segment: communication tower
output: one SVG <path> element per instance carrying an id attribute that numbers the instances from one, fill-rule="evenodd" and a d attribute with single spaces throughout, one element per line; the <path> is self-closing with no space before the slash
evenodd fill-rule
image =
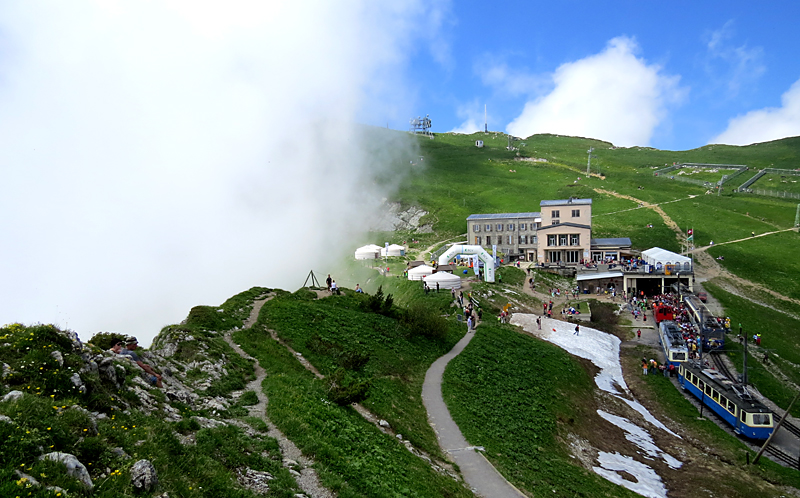
<path id="1" fill-rule="evenodd" d="M 433 134 L 430 132 L 431 124 L 431 120 L 427 114 L 425 118 L 418 117 L 410 120 L 410 125 L 409 132 L 416 134 L 428 135 L 429 136 Z"/>

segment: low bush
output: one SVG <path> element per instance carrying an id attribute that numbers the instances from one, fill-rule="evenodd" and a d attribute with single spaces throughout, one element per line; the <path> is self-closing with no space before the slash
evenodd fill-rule
<path id="1" fill-rule="evenodd" d="M 402 314 L 401 322 L 407 327 L 412 337 L 419 336 L 440 341 L 446 339 L 449 331 L 449 325 L 448 321 L 433 309 L 419 302 L 415 302 Z"/>

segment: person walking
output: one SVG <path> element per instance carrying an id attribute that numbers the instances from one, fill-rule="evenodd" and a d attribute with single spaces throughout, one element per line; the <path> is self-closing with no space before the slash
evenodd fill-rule
<path id="1" fill-rule="evenodd" d="M 539 331 L 540 330 L 541 330 L 541 316 L 537 317 L 536 322 Z"/>
<path id="2" fill-rule="evenodd" d="M 579 325 L 576 324 L 574 335 L 579 335 Z"/>
<path id="3" fill-rule="evenodd" d="M 639 328 L 637 331 L 637 337 L 640 341 L 641 337 L 641 331 Z"/>
<path id="4" fill-rule="evenodd" d="M 473 326 L 473 322 L 471 314 L 469 314 L 467 320 L 467 333 L 468 333 L 472 332 Z"/>

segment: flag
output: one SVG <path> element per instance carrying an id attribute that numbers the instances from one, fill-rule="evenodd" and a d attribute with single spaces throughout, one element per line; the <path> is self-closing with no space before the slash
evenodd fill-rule
<path id="1" fill-rule="evenodd" d="M 693 229 L 691 228 L 687 230 L 687 235 L 691 236 L 692 234 L 693 236 Z"/>
<path id="2" fill-rule="evenodd" d="M 693 241 L 693 235 L 689 235 L 686 240 L 689 241 Z"/>

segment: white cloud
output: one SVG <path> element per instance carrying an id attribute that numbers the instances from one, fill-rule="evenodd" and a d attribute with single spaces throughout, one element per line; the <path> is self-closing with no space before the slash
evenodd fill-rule
<path id="1" fill-rule="evenodd" d="M 798 80 L 781 96 L 782 106 L 776 108 L 772 107 L 752 111 L 729 120 L 727 129 L 708 143 L 715 143 L 735 145 L 743 145 L 774 140 L 782 138 L 800 135 L 800 80 Z"/>
<path id="2" fill-rule="evenodd" d="M 455 133 L 470 134 L 485 130 L 484 129 L 484 107 L 476 101 L 470 103 L 461 105 L 456 110 L 456 116 L 460 119 L 465 120 L 458 126 L 448 132 Z"/>
<path id="3" fill-rule="evenodd" d="M 766 68 L 763 62 L 763 49 L 759 47 L 750 47 L 745 43 L 735 47 L 731 42 L 734 35 L 734 22 L 730 20 L 721 28 L 710 33 L 707 44 L 708 56 L 706 63 L 706 70 L 712 80 L 717 81 L 726 86 L 730 97 L 738 95 L 742 86 L 752 83 L 765 73 Z"/>
<path id="4" fill-rule="evenodd" d="M 367 226 L 367 213 L 387 194 L 370 180 L 375 173 L 392 171 L 392 154 L 408 152 L 401 138 L 384 138 L 380 148 L 350 123 L 395 111 L 403 99 L 405 56 L 416 41 L 434 36 L 420 20 L 430 9 L 425 1 L 378 5 L 368 1 L 331 2 L 175 1 L 165 2 L 4 2 L 0 7 L 3 58 L 0 62 L 0 179 L 4 192 L 0 199 L 0 281 L 0 325 L 14 321 L 55 323 L 75 329 L 85 338 L 100 330 L 115 330 L 149 340 L 163 325 L 180 321 L 194 304 L 218 304 L 231 295 L 255 285 L 293 289 L 300 285 L 310 269 L 323 273 L 332 261 L 358 244 L 353 238 Z"/>
<path id="5" fill-rule="evenodd" d="M 550 93 L 528 102 L 520 115 L 508 125 L 507 132 L 523 138 L 537 133 L 549 133 L 582 136 L 606 140 L 622 146 L 648 145 L 654 130 L 665 119 L 667 106 L 680 101 L 687 91 L 679 87 L 679 76 L 664 75 L 658 65 L 648 65 L 645 60 L 636 57 L 637 46 L 634 40 L 626 37 L 618 37 L 609 41 L 604 51 L 577 61 L 563 64 L 552 75 L 553 89 Z"/>
<path id="6" fill-rule="evenodd" d="M 513 97 L 521 95 L 528 95 L 534 93 L 541 92 L 550 85 L 549 78 L 543 77 L 539 75 L 530 74 L 529 72 L 509 67 L 507 63 L 501 63 L 492 65 L 488 67 L 479 67 L 475 70 L 480 74 L 482 82 L 486 85 L 493 87 L 505 97 Z"/>

